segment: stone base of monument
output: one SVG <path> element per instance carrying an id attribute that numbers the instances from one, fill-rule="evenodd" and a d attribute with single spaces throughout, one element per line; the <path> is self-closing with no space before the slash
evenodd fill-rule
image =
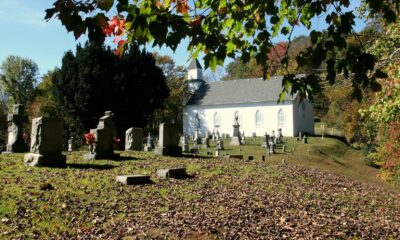
<path id="1" fill-rule="evenodd" d="M 170 147 L 157 147 L 154 149 L 154 153 L 157 155 L 172 156 L 180 156 L 182 155 L 182 151 L 181 147 L 177 146 L 173 147 L 169 146 Z"/>
<path id="2" fill-rule="evenodd" d="M 148 146 L 144 146 L 143 151 L 148 152 L 149 152 L 153 150 L 154 149 Z"/>
<path id="3" fill-rule="evenodd" d="M 115 153 L 109 154 L 90 153 L 85 153 L 87 154 L 84 154 L 84 160 L 96 160 L 105 159 L 116 160 L 120 158 L 120 154 Z"/>
<path id="4" fill-rule="evenodd" d="M 126 185 L 134 185 L 147 184 L 152 183 L 152 182 L 149 175 L 120 175 L 116 177 L 116 181 Z"/>
<path id="5" fill-rule="evenodd" d="M 24 162 L 25 166 L 36 166 L 55 167 L 65 167 L 66 165 L 66 156 L 64 155 L 44 155 L 32 153 L 28 153 L 24 155 Z"/>
<path id="6" fill-rule="evenodd" d="M 12 154 L 15 152 L 8 151 L 4 151 L 0 154 L 4 155 L 8 154 Z"/>
<path id="7" fill-rule="evenodd" d="M 186 168 L 174 168 L 170 169 L 163 169 L 157 170 L 157 176 L 160 178 L 175 178 L 180 179 L 187 178 L 188 176 L 188 174 L 186 172 Z"/>
<path id="8" fill-rule="evenodd" d="M 232 137 L 232 139 L 230 143 L 231 146 L 237 146 L 242 145 L 240 140 L 239 137 Z"/>

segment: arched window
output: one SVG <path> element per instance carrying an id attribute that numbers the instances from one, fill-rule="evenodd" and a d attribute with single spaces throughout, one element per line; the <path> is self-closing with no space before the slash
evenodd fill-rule
<path id="1" fill-rule="evenodd" d="M 214 114 L 214 127 L 220 127 L 221 123 L 221 117 L 220 113 L 216 112 Z"/>
<path id="2" fill-rule="evenodd" d="M 261 112 L 259 111 L 261 110 L 257 110 L 255 116 L 255 120 L 256 120 L 255 122 L 256 128 L 260 128 L 263 127 L 263 116 Z"/>
<path id="3" fill-rule="evenodd" d="M 283 110 L 284 109 L 280 109 L 278 112 L 278 126 L 279 128 L 283 128 L 285 125 L 285 114 Z"/>

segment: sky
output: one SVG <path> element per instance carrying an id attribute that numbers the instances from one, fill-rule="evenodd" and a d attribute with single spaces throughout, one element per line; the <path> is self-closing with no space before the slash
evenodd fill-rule
<path id="1" fill-rule="evenodd" d="M 0 28 L 1 32 L 0 41 L 0 62 L 1 64 L 8 55 L 15 55 L 31 59 L 38 64 L 40 76 L 48 71 L 61 66 L 61 61 L 63 56 L 66 51 L 76 49 L 76 44 L 85 42 L 87 38 L 85 37 L 75 40 L 72 32 L 68 33 L 57 19 L 53 19 L 47 22 L 43 20 L 45 15 L 45 9 L 51 7 L 55 0 L 0 0 Z M 187 41 L 183 41 L 179 46 L 175 52 L 166 48 L 150 48 L 149 44 L 147 50 L 152 52 L 156 51 L 163 55 L 171 55 L 177 64 L 187 66 L 190 60 L 190 54 L 187 50 Z M 327 27 L 323 18 L 313 20 L 313 24 L 316 29 L 322 29 Z M 305 28 L 297 27 L 293 33 L 293 37 L 301 35 L 307 35 L 310 31 Z M 359 31 L 365 27 L 365 21 L 357 18 L 355 31 Z M 354 6 L 359 5 L 359 0 L 351 1 L 350 9 L 354 9 Z M 273 42 L 278 42 L 286 39 L 282 36 L 278 36 Z M 231 59 L 226 59 L 225 65 L 231 61 Z M 199 60 L 204 67 L 203 62 L 200 55 Z"/>

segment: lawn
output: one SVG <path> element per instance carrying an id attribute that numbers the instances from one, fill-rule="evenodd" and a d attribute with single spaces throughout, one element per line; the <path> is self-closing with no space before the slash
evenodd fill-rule
<path id="1" fill-rule="evenodd" d="M 46 238 L 77 239 L 147 239 L 162 238 L 175 239 L 302 238 L 373 238 L 398 239 L 400 235 L 400 196 L 398 190 L 376 179 L 376 170 L 368 167 L 362 163 L 361 154 L 336 139 L 309 138 L 309 145 L 292 139 L 284 139 L 288 152 L 283 153 L 278 149 L 276 155 L 266 157 L 266 162 L 260 159 L 265 153 L 260 138 L 246 138 L 247 146 L 231 147 L 227 138 L 224 154 L 243 154 L 245 159 L 251 154 L 255 160 L 249 162 L 225 157 L 215 158 L 206 156 L 207 149 L 201 149 L 202 156 L 180 158 L 160 157 L 144 152 L 121 152 L 123 159 L 119 161 L 101 160 L 86 162 L 82 159 L 83 151 L 67 155 L 68 168 L 27 168 L 23 166 L 23 154 L 2 155 L 0 163 L 1 198 L 0 203 L 0 239 Z M 121 174 L 151 174 L 154 184 L 127 186 L 116 183 L 115 177 Z M 155 174 L 156 169 L 185 166 L 192 178 L 178 180 L 174 179 L 164 180 L 158 179 Z M 283 158 L 288 164 L 281 164 Z"/>

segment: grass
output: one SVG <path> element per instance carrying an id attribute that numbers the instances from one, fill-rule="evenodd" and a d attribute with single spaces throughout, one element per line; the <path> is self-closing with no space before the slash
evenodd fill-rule
<path id="1" fill-rule="evenodd" d="M 266 150 L 261 147 L 262 138 L 246 138 L 246 146 L 229 146 L 229 139 L 225 139 L 225 148 L 222 154 L 243 154 L 245 159 L 251 155 L 256 160 L 249 162 L 224 158 L 206 158 L 207 152 L 215 148 L 215 143 L 211 142 L 211 149 L 200 149 L 200 157 L 184 158 L 161 157 L 145 152 L 120 152 L 127 159 L 122 161 L 100 160 L 89 162 L 83 161 L 83 152 L 67 153 L 68 168 L 28 168 L 23 165 L 23 154 L 1 155 L 0 166 L 0 238 L 70 238 L 76 236 L 97 236 L 97 238 L 119 238 L 112 234 L 121 231 L 125 237 L 132 231 L 133 236 L 161 235 L 168 234 L 167 238 L 181 238 L 183 233 L 170 234 L 172 230 L 154 228 L 154 219 L 173 219 L 172 214 L 193 217 L 205 216 L 222 221 L 231 221 L 235 215 L 235 209 L 245 203 L 250 203 L 249 207 L 243 207 L 241 211 L 267 211 L 266 205 L 276 202 L 267 200 L 276 198 L 283 199 L 295 196 L 299 198 L 286 209 L 289 215 L 296 214 L 299 207 L 296 201 L 308 202 L 311 207 L 321 207 L 317 199 L 324 198 L 326 193 L 316 188 L 315 182 L 320 181 L 328 187 L 330 183 L 324 183 L 324 174 L 320 174 L 320 170 L 337 174 L 345 177 L 343 181 L 350 185 L 348 178 L 356 180 L 355 184 L 365 184 L 398 193 L 398 190 L 376 178 L 377 170 L 365 165 L 362 160 L 362 153 L 335 139 L 310 137 L 308 145 L 290 138 L 285 139 L 286 148 L 295 152 L 284 152 L 278 149 L 276 155 L 266 156 L 266 162 L 261 161 L 262 155 L 266 155 Z M 194 179 L 178 180 L 166 180 L 158 179 L 155 174 L 157 169 L 177 167 L 186 166 L 188 173 L 194 175 Z M 142 186 L 124 186 L 116 183 L 115 177 L 122 174 L 151 174 L 154 184 Z M 190 228 L 183 223 L 177 227 L 175 222 L 163 222 L 164 226 L 168 226 L 172 229 L 184 229 L 189 239 L 192 228 L 202 232 L 210 239 L 214 236 L 221 238 L 228 237 L 231 232 L 229 228 L 220 227 L 219 233 L 194 227 Z M 359 200 L 358 192 L 351 194 L 341 193 L 334 197 L 342 203 L 348 203 L 349 212 Z M 374 195 L 364 204 L 370 206 L 380 206 L 382 200 Z M 49 182 L 56 188 L 50 191 L 43 191 L 39 189 L 40 184 Z M 285 159 L 289 167 L 281 167 L 281 159 Z M 333 179 L 339 185 L 337 178 L 329 175 L 328 179 Z M 129 226 L 120 228 L 124 222 L 129 222 Z M 358 191 L 360 185 L 354 191 Z"/>

